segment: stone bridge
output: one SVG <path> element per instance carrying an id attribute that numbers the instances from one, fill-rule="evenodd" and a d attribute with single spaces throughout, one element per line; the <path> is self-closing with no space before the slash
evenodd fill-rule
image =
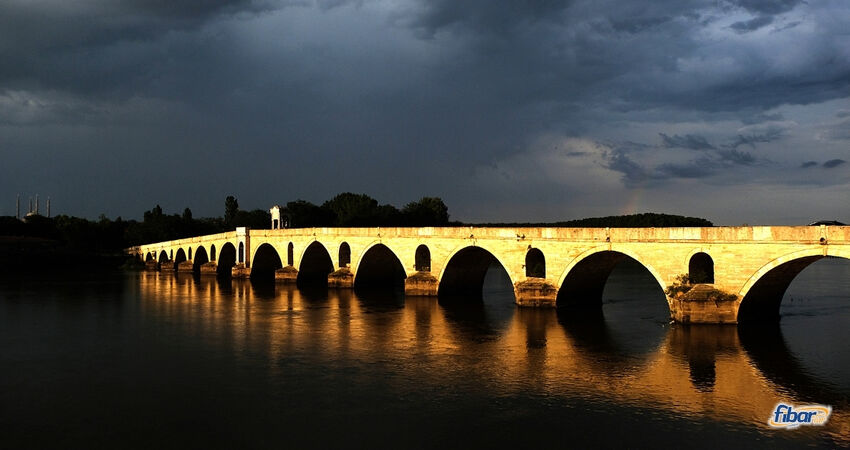
<path id="1" fill-rule="evenodd" d="M 473 227 L 241 229 L 231 232 L 142 245 L 126 250 L 144 260 L 148 269 L 303 283 L 318 282 L 339 288 L 403 285 L 406 295 L 431 296 L 480 296 L 486 272 L 492 266 L 502 266 L 513 285 L 516 303 L 521 306 L 600 306 L 606 280 L 617 264 L 631 258 L 643 266 L 657 282 L 661 291 L 676 282 L 679 276 L 688 274 L 697 284 L 688 294 L 667 296 L 672 318 L 680 322 L 707 323 L 735 323 L 739 321 L 778 318 L 781 298 L 794 277 L 810 264 L 824 257 L 850 258 L 850 226 L 816 226 L 782 227 L 757 226 L 747 227 L 665 228 L 486 228 Z"/>

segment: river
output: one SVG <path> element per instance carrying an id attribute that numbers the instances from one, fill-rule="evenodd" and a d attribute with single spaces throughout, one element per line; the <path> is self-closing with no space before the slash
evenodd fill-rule
<path id="1" fill-rule="evenodd" d="M 404 297 L 401 293 L 297 288 L 148 272 L 96 272 L 83 276 L 40 275 L 7 277 L 0 282 L 0 447 L 5 448 L 217 448 L 221 447 L 346 448 L 658 447 L 673 448 L 849 446 L 850 437 L 850 261 L 825 259 L 803 271 L 786 292 L 779 324 L 771 326 L 683 326 L 670 323 L 665 298 L 651 276 L 641 268 L 623 262 L 609 279 L 600 311 L 517 309 L 507 275 L 495 267 L 487 275 L 483 302 Z M 766 422 L 779 402 L 831 404 L 834 413 L 826 426 L 777 430 Z"/>

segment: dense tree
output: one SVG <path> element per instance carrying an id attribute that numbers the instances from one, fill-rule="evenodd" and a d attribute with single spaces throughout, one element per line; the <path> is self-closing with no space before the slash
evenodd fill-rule
<path id="1" fill-rule="evenodd" d="M 423 197 L 417 202 L 408 203 L 402 210 L 406 224 L 410 226 L 444 226 L 448 224 L 449 220 L 448 208 L 440 198 L 436 197 Z"/>
<path id="2" fill-rule="evenodd" d="M 259 229 L 268 228 L 270 227 L 271 217 L 269 211 L 258 209 L 250 211 L 245 211 L 239 210 L 232 221 L 233 227 L 246 227 Z"/>
<path id="3" fill-rule="evenodd" d="M 233 196 L 227 196 L 225 202 L 225 207 L 224 222 L 229 225 L 232 224 L 239 210 L 238 200 Z"/>
<path id="4" fill-rule="evenodd" d="M 364 194 L 356 194 L 348 192 L 339 194 L 330 200 L 326 201 L 321 207 L 332 213 L 335 219 L 334 225 L 344 227 L 373 226 L 377 225 L 378 211 L 378 201 Z"/>
<path id="5" fill-rule="evenodd" d="M 335 218 L 332 212 L 309 202 L 302 200 L 298 200 L 287 203 L 282 213 L 285 214 L 289 221 L 289 227 L 302 228 L 332 226 Z"/>

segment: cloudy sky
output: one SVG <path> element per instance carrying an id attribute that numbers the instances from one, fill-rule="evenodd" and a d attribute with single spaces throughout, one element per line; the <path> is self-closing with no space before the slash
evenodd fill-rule
<path id="1" fill-rule="evenodd" d="M 15 195 L 21 193 L 24 210 L 30 195 L 51 196 L 54 214 L 135 218 L 158 203 L 169 213 L 191 208 L 196 216 L 222 215 L 225 196 L 236 195 L 242 208 L 261 208 L 299 198 L 319 203 L 341 191 L 361 192 L 398 206 L 426 195 L 443 197 L 454 219 L 469 221 L 545 221 L 649 211 L 706 217 L 718 224 L 803 224 L 820 218 L 850 222 L 850 3 L 845 0 L 510 0 L 183 0 L 2 0 L 0 10 L 0 215 L 15 214 Z"/>

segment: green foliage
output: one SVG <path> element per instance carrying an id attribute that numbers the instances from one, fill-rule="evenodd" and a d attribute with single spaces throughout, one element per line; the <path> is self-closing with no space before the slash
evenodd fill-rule
<path id="1" fill-rule="evenodd" d="M 665 289 L 665 294 L 670 297 L 677 298 L 684 296 L 693 289 L 694 285 L 703 284 L 696 278 L 687 274 L 681 274 L 677 276 L 676 281 Z M 729 293 L 716 288 L 712 288 L 701 293 L 700 297 L 705 296 L 701 300 L 720 302 L 733 301 L 737 299 L 737 295 Z"/>
<path id="2" fill-rule="evenodd" d="M 670 297 L 677 297 L 682 295 L 690 291 L 693 286 L 691 282 L 690 278 L 688 274 L 681 274 L 677 276 L 676 280 L 673 284 L 668 286 L 665 290 L 665 294 Z"/>

